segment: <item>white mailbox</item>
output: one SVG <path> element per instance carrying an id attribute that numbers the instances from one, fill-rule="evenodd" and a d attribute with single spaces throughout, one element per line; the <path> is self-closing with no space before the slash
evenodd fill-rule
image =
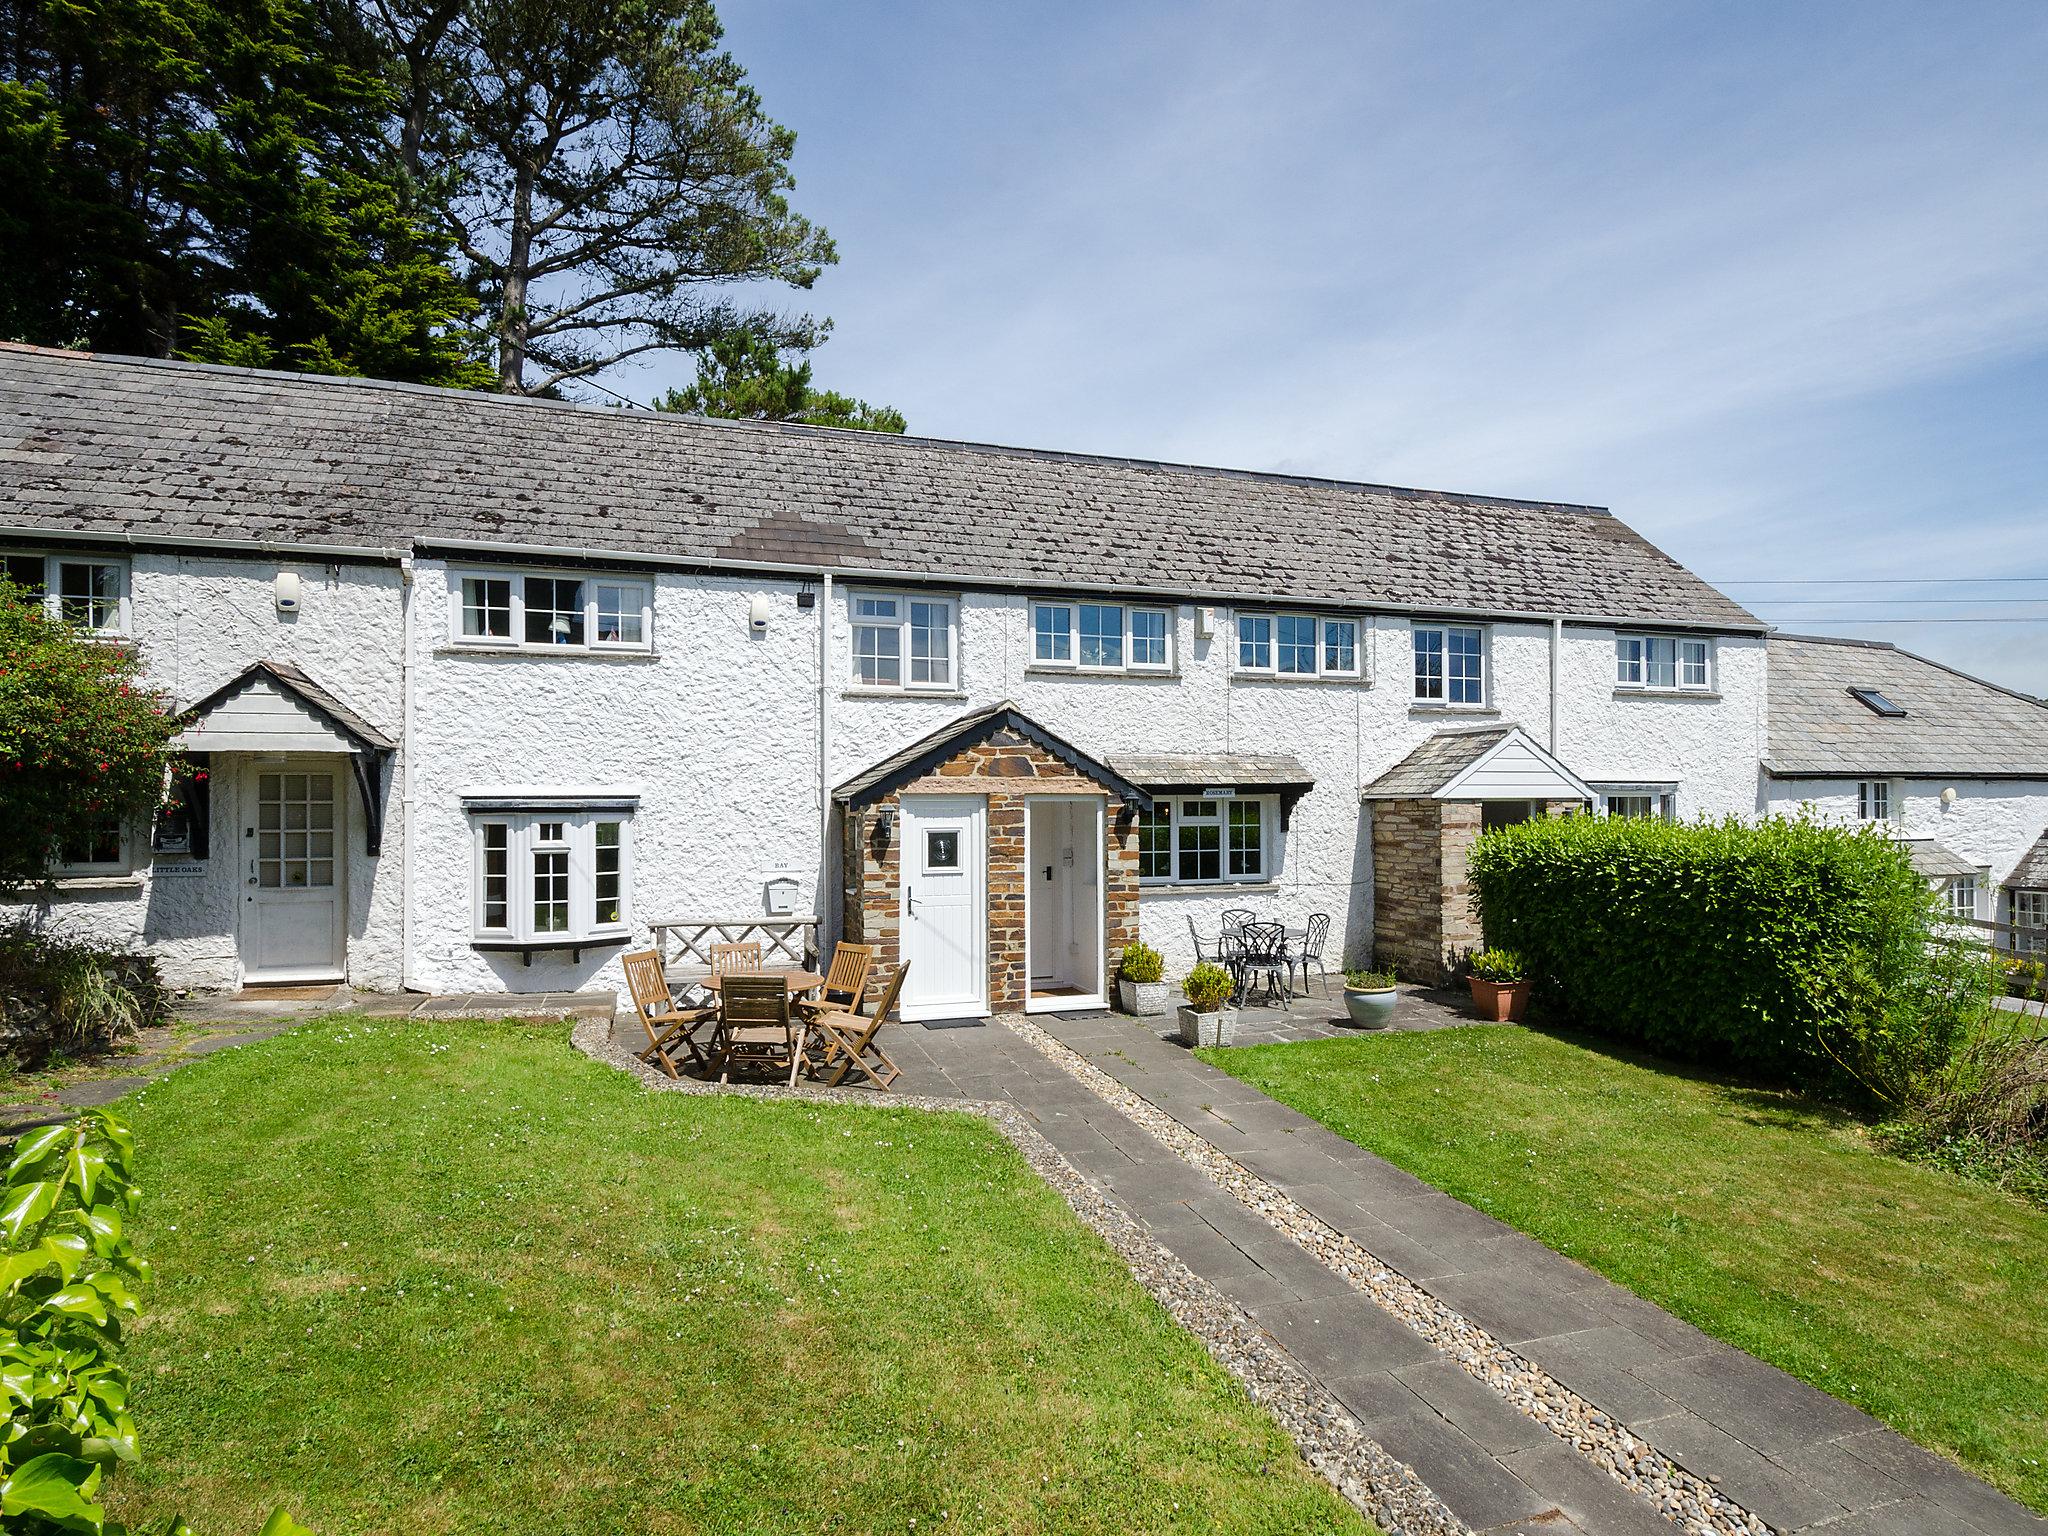
<path id="1" fill-rule="evenodd" d="M 764 885 L 764 903 L 767 914 L 771 916 L 789 916 L 795 914 L 799 887 L 796 878 L 786 874 L 777 874 L 769 876 Z"/>

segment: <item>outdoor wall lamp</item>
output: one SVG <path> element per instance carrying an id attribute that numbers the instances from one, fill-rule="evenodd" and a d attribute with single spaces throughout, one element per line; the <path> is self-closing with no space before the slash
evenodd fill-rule
<path id="1" fill-rule="evenodd" d="M 1943 788 L 1940 794 L 1940 800 L 1944 808 L 1952 808 L 1959 798 L 1957 790 L 1952 786 Z"/>

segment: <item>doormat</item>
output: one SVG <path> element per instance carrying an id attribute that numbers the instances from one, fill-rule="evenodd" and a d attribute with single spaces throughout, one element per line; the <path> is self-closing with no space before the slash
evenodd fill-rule
<path id="1" fill-rule="evenodd" d="M 955 1020 L 935 1020 L 921 1021 L 921 1027 L 928 1030 L 935 1030 L 969 1028 L 985 1028 L 987 1021 L 982 1019 L 959 1019 Z"/>

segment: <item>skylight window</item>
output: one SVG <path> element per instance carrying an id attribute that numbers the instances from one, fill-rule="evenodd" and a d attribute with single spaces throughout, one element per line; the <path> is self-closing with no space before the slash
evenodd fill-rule
<path id="1" fill-rule="evenodd" d="M 1883 718 L 1903 718 L 1908 713 L 1905 709 L 1892 701 L 1883 693 L 1875 688 L 1861 687 L 1850 687 L 1849 693 L 1872 712 Z"/>

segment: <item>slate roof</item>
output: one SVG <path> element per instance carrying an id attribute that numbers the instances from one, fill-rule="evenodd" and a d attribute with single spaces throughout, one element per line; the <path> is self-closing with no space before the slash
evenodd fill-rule
<path id="1" fill-rule="evenodd" d="M 0 346 L 0 527 L 62 533 L 301 543 L 388 549 L 481 542 L 712 564 L 749 563 L 997 586 L 1111 589 L 1232 601 L 1277 599 L 1398 611 L 1549 615 L 1762 633 L 1761 622 L 1598 508 L 775 424 L 738 423 L 374 382 Z"/>
<path id="2" fill-rule="evenodd" d="M 1512 724 L 1475 729 L 1446 729 L 1427 738 L 1361 792 L 1364 799 L 1426 798 L 1433 795 L 1517 729 Z"/>
<path id="3" fill-rule="evenodd" d="M 2004 883 L 2008 888 L 2023 889 L 2048 889 L 2048 830 L 2042 835 L 2021 859 Z"/>
<path id="4" fill-rule="evenodd" d="M 1768 641 L 1768 772 L 1781 777 L 1852 777 L 1865 774 L 1966 778 L 2012 777 L 2048 779 L 2048 704 L 1879 642 L 1773 634 Z M 1850 695 L 1851 687 L 1876 688 L 1906 712 L 1899 718 L 1882 717 Z"/>
<path id="5" fill-rule="evenodd" d="M 1933 838 L 1901 839 L 1913 869 L 1928 880 L 1944 880 L 1976 874 L 1976 868 Z"/>
<path id="6" fill-rule="evenodd" d="M 1119 754 L 1109 758 L 1110 765 L 1132 781 L 1148 789 L 1172 789 L 1206 787 L 1313 787 L 1314 775 L 1294 756 L 1279 754 Z"/>
<path id="7" fill-rule="evenodd" d="M 1005 733 L 1029 741 L 1133 805 L 1143 808 L 1151 804 L 1151 796 L 1108 764 L 1080 750 L 1038 723 L 1007 700 L 966 713 L 889 755 L 839 785 L 833 792 L 834 800 L 858 810 L 930 772 L 967 749 Z"/>

